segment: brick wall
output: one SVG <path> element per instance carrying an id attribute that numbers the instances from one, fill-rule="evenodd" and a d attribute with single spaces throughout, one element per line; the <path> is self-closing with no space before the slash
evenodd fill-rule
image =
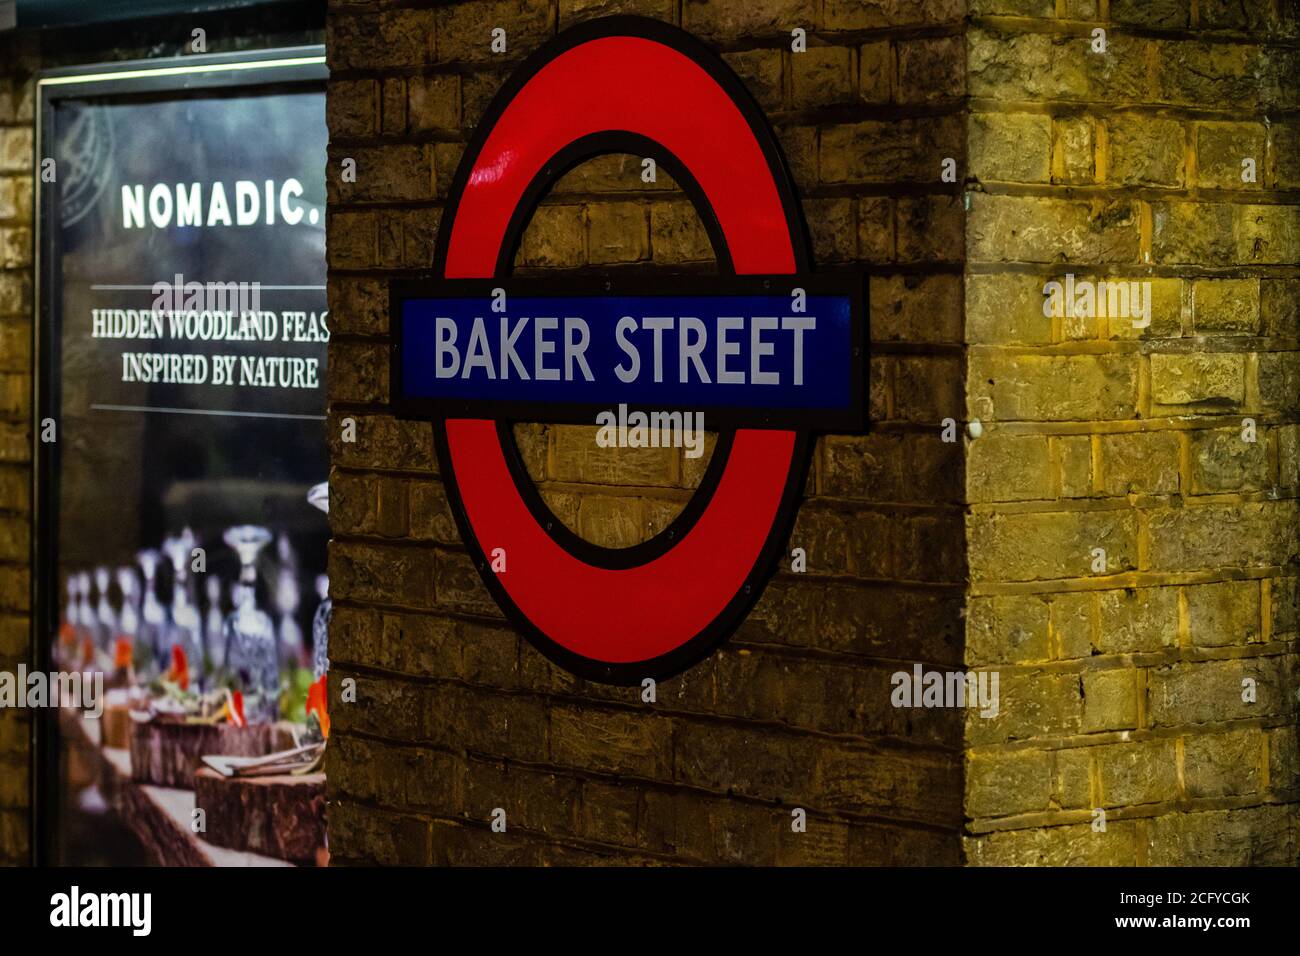
<path id="1" fill-rule="evenodd" d="M 1297 264 L 1300 259 L 1300 55 L 1295 4 L 1284 2 L 978 0 L 968 35 L 970 175 L 966 279 L 967 409 L 985 428 L 968 449 L 970 589 L 966 634 L 967 660 L 1000 669 L 1004 714 L 995 721 L 972 719 L 967 725 L 966 853 L 976 864 L 1295 864 L 1297 852 L 1296 664 L 1300 377 Z M 1151 280 L 1151 326 L 1136 330 L 1128 318 L 1043 317 L 1044 283 L 1071 272 L 1082 277 Z M 1106 29 L 1107 53 L 1090 52 L 1091 31 Z M 1242 182 L 1244 158 L 1255 161 L 1257 181 Z M 1257 682 L 1257 699 L 1243 702 L 1244 679 Z M 1106 832 L 1093 828 L 1095 807 L 1105 810 Z M 1255 441 L 1243 441 L 1244 420 L 1255 422 Z M 1106 550 L 1095 571 L 1093 548 Z"/>
<path id="2" fill-rule="evenodd" d="M 21 661 L 30 661 L 30 541 L 32 342 L 33 114 L 35 57 L 30 42 L 0 33 L 0 670 L 13 672 Z M 24 710 L 0 708 L 0 865 L 24 862 L 30 853 L 30 715 Z"/>
<path id="3" fill-rule="evenodd" d="M 330 9 L 330 418 L 357 420 L 357 442 L 333 444 L 331 564 L 336 675 L 358 679 L 359 702 L 336 706 L 329 760 L 331 846 L 336 862 L 672 862 L 1289 863 L 1296 861 L 1295 647 L 1297 623 L 1298 360 L 1300 145 L 1295 4 L 1206 0 L 950 0 L 474 1 L 430 7 L 391 0 L 333 0 Z M 508 629 L 463 553 L 438 480 L 428 427 L 386 418 L 387 278 L 427 268 L 448 183 L 473 125 L 511 66 L 564 25 L 608 12 L 639 12 L 681 24 L 720 49 L 770 115 L 798 182 L 819 269 L 872 272 L 871 434 L 819 439 L 791 547 L 808 549 L 808 573 L 779 573 L 746 625 L 719 653 L 660 688 L 658 700 L 569 678 Z M 27 568 L 31 275 L 30 43 L 0 35 L 0 668 L 28 656 Z M 516 271 L 710 271 L 713 258 L 689 204 L 668 180 L 642 185 L 637 157 L 589 162 L 559 183 L 532 221 Z M 664 452 L 596 449 L 590 429 L 529 424 L 515 429 L 530 471 L 555 513 L 582 536 L 605 545 L 633 544 L 662 527 L 687 499 L 705 464 Z M 889 674 L 917 662 L 998 670 L 1002 712 L 995 720 L 889 706 Z M 1042 315 L 1044 282 L 1075 276 L 1151 280 L 1152 324 Z M 27 858 L 27 723 L 0 713 L 0 862 Z M 121 57 L 85 34 L 46 49 L 46 63 Z M 940 441 L 940 421 L 980 419 L 963 444 Z M 278 38 L 253 21 L 225 42 L 246 47 Z M 489 54 L 487 30 L 508 29 L 509 53 Z M 943 158 L 956 158 L 964 185 L 939 182 Z M 809 810 L 808 834 L 789 832 L 792 806 Z M 808 29 L 809 52 L 790 53 L 789 30 Z M 357 159 L 357 183 L 339 181 L 341 158 Z M 492 808 L 508 810 L 507 833 L 489 831 Z M 1092 28 L 1106 28 L 1107 53 L 1089 52 Z M 1256 159 L 1257 182 L 1240 181 L 1244 157 Z M 1242 679 L 1256 681 L 1256 700 L 1242 701 Z"/>
<path id="4" fill-rule="evenodd" d="M 339 705 L 328 760 L 331 849 L 335 862 L 571 863 L 603 860 L 774 863 L 958 862 L 961 854 L 961 722 L 953 712 L 890 709 L 890 674 L 913 661 L 960 666 L 964 559 L 962 444 L 941 442 L 937 422 L 962 416 L 961 185 L 938 180 L 943 157 L 964 158 L 962 3 L 634 1 L 472 2 L 425 8 L 382 2 L 332 2 L 329 19 L 331 420 L 355 419 L 358 440 L 333 445 L 332 489 L 333 673 L 357 679 L 359 702 Z M 639 690 L 588 684 L 558 670 L 507 627 L 464 553 L 437 476 L 429 426 L 386 418 L 387 278 L 427 269 L 448 184 L 474 124 L 512 66 L 557 31 L 583 18 L 632 11 L 680 24 L 720 49 L 770 115 L 798 183 L 820 270 L 872 270 L 872 433 L 867 437 L 828 436 L 818 443 L 791 546 L 808 550 L 808 573 L 779 573 L 750 619 L 720 652 L 659 688 L 657 704 L 641 704 Z M 559 182 L 532 220 L 516 262 L 516 272 L 712 271 L 713 255 L 691 205 L 665 176 L 645 187 L 638 157 L 609 157 L 585 164 Z M 665 451 L 598 449 L 592 428 L 535 424 L 515 428 L 530 471 L 555 514 L 586 539 L 608 546 L 634 544 L 662 528 L 688 499 L 706 463 Z M 507 28 L 508 53 L 494 57 L 487 46 L 492 26 Z M 808 810 L 808 833 L 791 833 L 791 807 Z M 791 53 L 790 30 L 808 30 L 808 52 Z M 341 160 L 356 159 L 357 183 L 340 182 Z M 490 832 L 490 813 L 507 810 L 507 833 Z"/>

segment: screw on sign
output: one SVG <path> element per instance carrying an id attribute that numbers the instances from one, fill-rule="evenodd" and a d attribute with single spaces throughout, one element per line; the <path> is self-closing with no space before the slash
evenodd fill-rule
<path id="1" fill-rule="evenodd" d="M 609 17 L 567 30 L 527 60 L 496 96 L 463 158 L 440 230 L 432 279 L 392 282 L 394 409 L 402 416 L 432 418 L 443 480 L 463 539 L 488 588 L 510 620 L 548 657 L 579 676 L 627 685 L 679 672 L 708 653 L 738 625 L 758 597 L 787 537 L 802 488 L 812 429 L 860 430 L 866 374 L 863 276 L 811 276 L 797 196 L 766 119 L 730 69 L 700 43 L 676 27 L 636 17 Z M 610 550 L 581 540 L 549 511 L 525 470 L 508 423 L 520 420 L 587 423 L 618 405 L 701 410 L 720 436 L 696 495 L 669 528 L 637 547 Z M 563 173 L 594 155 L 623 152 L 652 159 L 688 192 L 710 236 L 722 276 L 512 280 L 510 273 L 521 236 L 540 198 Z M 508 571 L 493 571 L 489 557 L 499 548 L 508 556 Z"/>

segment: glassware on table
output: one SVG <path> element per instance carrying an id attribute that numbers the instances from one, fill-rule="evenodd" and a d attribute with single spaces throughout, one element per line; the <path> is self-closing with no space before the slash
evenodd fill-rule
<path id="1" fill-rule="evenodd" d="M 162 549 L 169 559 L 173 568 L 171 613 L 166 632 L 166 653 L 170 663 L 173 646 L 179 646 L 184 653 L 190 680 L 201 686 L 203 681 L 203 647 L 200 615 L 190 593 L 188 565 L 195 543 L 192 531 L 187 527 L 178 535 L 164 540 Z"/>
<path id="2" fill-rule="evenodd" d="M 207 611 L 205 619 L 205 641 L 207 658 L 214 673 L 225 667 L 224 617 L 221 604 L 221 579 L 213 574 L 207 577 L 206 582 Z"/>
<path id="3" fill-rule="evenodd" d="M 329 670 L 328 650 L 328 632 L 332 611 L 332 603 L 329 597 L 328 586 L 328 575 L 321 574 L 316 577 L 315 583 L 320 602 L 314 614 L 312 624 L 313 654 L 313 675 L 317 681 Z"/>
<path id="4" fill-rule="evenodd" d="M 111 652 L 118 633 L 118 623 L 117 614 L 109 600 L 110 570 L 105 566 L 98 566 L 94 572 L 94 576 L 97 594 L 97 601 L 95 615 L 97 631 L 96 645 Z"/>
<path id="5" fill-rule="evenodd" d="M 286 669 L 301 666 L 304 654 L 302 632 L 297 620 L 297 614 L 300 602 L 297 559 L 287 535 L 281 534 L 276 541 L 279 565 L 274 598 L 276 608 L 280 616 L 278 632 L 278 647 L 281 666 Z"/>
<path id="6" fill-rule="evenodd" d="M 140 625 L 137 643 L 146 649 L 152 661 L 151 673 L 165 671 L 169 665 L 169 647 L 164 647 L 167 625 L 167 613 L 157 594 L 157 570 L 161 557 L 157 549 L 143 549 L 136 555 L 144 578 Z"/>
<path id="7" fill-rule="evenodd" d="M 129 566 L 120 566 L 115 571 L 117 584 L 122 597 L 121 606 L 118 616 L 118 631 L 134 642 L 138 634 L 140 619 L 140 608 L 137 590 L 138 579 L 133 568 Z"/>
<path id="8" fill-rule="evenodd" d="M 260 526 L 243 525 L 228 528 L 223 539 L 238 554 L 241 566 L 239 579 L 232 591 L 234 608 L 227 617 L 223 628 L 226 646 L 225 658 L 227 666 L 243 691 L 245 715 L 251 725 L 278 720 L 280 687 L 276 632 L 271 617 L 257 606 L 256 589 L 256 561 L 261 550 L 271 539 L 270 531 Z"/>
<path id="9" fill-rule="evenodd" d="M 65 582 L 67 598 L 59 628 L 55 648 L 55 659 L 61 662 L 61 666 L 70 666 L 80 652 L 81 639 L 79 613 L 79 576 L 75 574 L 68 574 Z"/>
<path id="10" fill-rule="evenodd" d="M 117 641 L 125 641 L 130 647 L 131 666 L 133 670 L 140 661 L 141 656 L 139 649 L 140 605 L 138 591 L 138 579 L 132 566 L 120 566 L 113 570 L 121 598 L 120 608 L 118 612 Z"/>
<path id="11" fill-rule="evenodd" d="M 100 629 L 97 617 L 91 604 L 90 597 L 92 585 L 90 572 L 82 572 L 78 574 L 78 590 L 79 594 L 78 611 L 79 626 L 82 639 L 89 638 L 96 647 L 102 647 L 100 640 Z"/>
<path id="12" fill-rule="evenodd" d="M 327 575 L 322 574 L 317 576 L 315 583 L 320 602 L 314 614 L 312 622 L 313 657 L 313 671 L 315 679 L 319 680 L 328 670 L 328 633 L 332 610 L 332 602 L 329 596 Z M 327 514 L 329 510 L 329 482 L 321 482 L 311 488 L 306 498 L 310 504 Z"/>

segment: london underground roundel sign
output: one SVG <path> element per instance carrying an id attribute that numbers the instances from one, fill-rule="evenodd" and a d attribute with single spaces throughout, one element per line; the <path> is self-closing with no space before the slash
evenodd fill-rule
<path id="1" fill-rule="evenodd" d="M 629 685 L 680 671 L 711 651 L 744 618 L 781 555 L 802 489 L 811 430 L 861 428 L 865 369 L 863 277 L 811 276 L 796 194 L 766 119 L 733 73 L 704 46 L 673 26 L 639 18 L 613 16 L 567 30 L 525 62 L 494 99 L 461 162 L 440 227 L 432 276 L 391 285 L 393 406 L 400 416 L 432 418 L 442 478 L 464 542 L 491 593 L 511 621 L 548 657 L 581 677 Z M 640 546 L 613 550 L 585 542 L 553 515 L 527 474 L 510 428 L 513 421 L 596 423 L 601 413 L 635 423 L 637 413 L 667 428 L 698 414 L 719 439 L 694 497 L 670 526 Z M 543 194 L 565 171 L 595 155 L 623 152 L 655 161 L 690 195 L 713 244 L 722 275 L 625 279 L 615 275 L 526 280 L 509 276 L 522 234 Z"/>

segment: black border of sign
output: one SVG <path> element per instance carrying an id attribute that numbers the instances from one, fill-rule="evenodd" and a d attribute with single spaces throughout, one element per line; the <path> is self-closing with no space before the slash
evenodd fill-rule
<path id="1" fill-rule="evenodd" d="M 59 594 L 50 584 L 57 581 L 57 556 L 59 443 L 40 442 L 40 422 L 45 417 L 58 418 L 62 370 L 60 344 L 53 318 L 61 313 L 60 288 L 52 271 L 59 258 L 61 229 L 53 228 L 56 192 L 39 181 L 44 143 L 54 136 L 55 102 L 65 99 L 170 94 L 176 99 L 208 91 L 255 88 L 259 91 L 323 91 L 329 75 L 322 44 L 239 52 L 89 64 L 42 71 L 37 75 L 38 113 L 33 167 L 37 190 L 35 251 L 36 305 L 33 334 L 32 505 L 34 528 L 31 544 L 31 623 L 35 660 L 42 671 L 51 670 L 49 636 L 57 631 Z M 31 789 L 31 844 L 36 864 L 47 864 L 53 859 L 54 833 L 45 823 L 44 795 L 58 780 L 58 712 L 48 707 L 32 723 L 34 760 Z"/>
<path id="2" fill-rule="evenodd" d="M 456 473 L 451 464 L 444 419 L 433 419 L 433 438 L 450 507 L 466 548 L 486 586 L 513 626 L 549 660 L 579 677 L 603 683 L 632 686 L 647 678 L 663 679 L 678 674 L 708 655 L 736 629 L 761 595 L 792 528 L 807 475 L 812 441 L 809 428 L 795 430 L 791 461 L 775 519 L 744 584 L 707 627 L 669 653 L 638 662 L 607 663 L 573 653 L 545 636 L 518 608 L 496 578 L 465 514 Z M 482 117 L 456 171 L 440 224 L 429 283 L 443 282 L 451 230 L 470 172 L 498 118 L 532 76 L 557 56 L 587 41 L 610 36 L 635 36 L 661 43 L 690 58 L 710 75 L 741 111 L 764 155 L 784 209 L 794 257 L 794 271 L 781 279 L 796 284 L 811 273 L 809 237 L 792 176 L 767 118 L 742 81 L 717 53 L 688 33 L 668 23 L 641 17 L 620 15 L 583 22 L 564 31 L 527 57 L 503 83 Z M 544 194 L 561 175 L 588 159 L 613 152 L 653 157 L 689 195 L 711 239 L 724 282 L 734 275 L 734 267 L 715 215 L 700 186 L 675 155 L 640 134 L 615 129 L 579 139 L 552 156 L 525 191 L 503 235 L 493 280 L 497 286 L 507 283 L 524 230 Z M 675 521 L 653 538 L 632 548 L 610 549 L 591 544 L 571 532 L 545 504 L 527 472 L 508 421 L 497 420 L 498 433 L 514 482 L 535 518 L 561 547 L 594 566 L 627 569 L 656 559 L 688 533 L 711 500 L 730 453 L 735 429 L 720 432 L 710 463 L 693 497 Z M 862 299 L 860 335 L 869 342 L 865 276 L 858 276 Z M 866 345 L 860 358 L 864 392 L 868 385 Z"/>
<path id="3" fill-rule="evenodd" d="M 765 410 L 748 407 L 693 405 L 687 410 L 704 414 L 705 427 L 799 430 L 808 429 L 844 433 L 857 432 L 863 428 L 865 364 L 862 360 L 865 290 L 861 276 L 841 274 L 793 275 L 660 276 L 654 279 L 626 274 L 604 277 L 513 279 L 393 280 L 389 286 L 390 333 L 392 340 L 390 371 L 391 405 L 398 416 L 414 418 L 486 418 L 523 421 L 539 414 L 539 404 L 521 401 L 467 400 L 408 397 L 403 394 L 403 373 L 400 360 L 405 332 L 401 309 L 407 300 L 443 296 L 482 297 L 486 303 L 495 289 L 503 289 L 507 296 L 535 296 L 594 297 L 604 295 L 689 295 L 702 297 L 741 294 L 783 295 L 798 287 L 810 295 L 841 295 L 850 299 L 851 341 L 850 394 L 848 406 L 841 409 L 793 409 Z M 612 404 L 567 402 L 542 405 L 548 423 L 593 424 L 598 413 L 610 410 Z"/>

